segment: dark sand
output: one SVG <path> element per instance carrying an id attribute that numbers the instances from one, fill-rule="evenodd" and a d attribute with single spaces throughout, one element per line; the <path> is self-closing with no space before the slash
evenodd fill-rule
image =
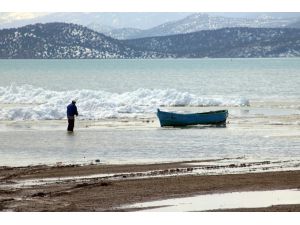
<path id="1" fill-rule="evenodd" d="M 216 175 L 189 175 L 184 173 L 193 171 L 193 167 L 185 165 L 182 161 L 177 163 L 170 163 L 143 165 L 94 165 L 78 166 L 74 165 L 66 166 L 44 166 L 22 167 L 0 167 L 0 210 L 5 211 L 121 211 L 116 208 L 125 204 L 179 197 L 192 196 L 202 194 L 220 193 L 236 191 L 273 190 L 300 188 L 300 171 L 272 172 L 242 174 Z M 38 179 L 75 176 L 82 176 L 96 174 L 106 174 L 108 173 L 120 173 L 100 178 L 75 178 L 64 181 L 53 182 L 46 184 L 40 184 L 32 186 L 9 186 L 28 179 Z M 273 206 L 268 208 L 221 210 L 224 211 L 300 211 L 300 205 L 283 205 L 281 206 Z"/>

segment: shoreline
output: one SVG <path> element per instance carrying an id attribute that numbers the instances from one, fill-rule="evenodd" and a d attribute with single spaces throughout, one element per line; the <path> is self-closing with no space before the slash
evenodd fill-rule
<path id="1" fill-rule="evenodd" d="M 249 191 L 275 190 L 292 189 L 300 189 L 300 171 L 287 171 L 233 174 L 213 175 L 195 175 L 190 173 L 194 164 L 200 161 L 185 161 L 181 162 L 150 164 L 108 165 L 99 164 L 79 166 L 78 165 L 54 166 L 0 167 L 0 211 L 132 211 L 132 209 L 119 209 L 120 206 L 141 202 L 208 194 L 234 192 Z M 273 206 L 265 208 L 214 210 L 212 211 L 300 211 L 300 205 L 285 205 L 283 206 Z"/>

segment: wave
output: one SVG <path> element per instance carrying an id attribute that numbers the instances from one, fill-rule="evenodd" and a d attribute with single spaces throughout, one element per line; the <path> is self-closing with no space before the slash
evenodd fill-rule
<path id="1" fill-rule="evenodd" d="M 66 118 L 66 105 L 73 99 L 78 99 L 78 109 L 83 119 L 90 119 L 113 118 L 133 116 L 148 113 L 154 113 L 158 107 L 167 106 L 249 106 L 249 100 L 241 97 L 233 98 L 223 97 L 202 97 L 186 92 L 180 92 L 174 89 L 139 89 L 131 92 L 117 93 L 113 93 L 104 91 L 88 90 L 56 91 L 48 90 L 38 87 L 34 87 L 30 85 L 22 85 L 20 86 L 12 85 L 5 87 L 0 87 L 0 103 L 7 104 L 16 105 L 16 106 L 0 109 L 0 120 L 35 120 L 62 119 Z"/>

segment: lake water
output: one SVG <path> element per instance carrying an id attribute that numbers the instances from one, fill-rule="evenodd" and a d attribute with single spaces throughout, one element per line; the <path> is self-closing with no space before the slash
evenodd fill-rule
<path id="1" fill-rule="evenodd" d="M 0 165 L 22 165 L 46 163 L 89 163 L 97 159 L 105 163 L 155 162 L 193 159 L 238 158 L 237 163 L 248 161 L 269 161 L 273 163 L 283 160 L 282 169 L 291 167 L 290 161 L 294 170 L 300 167 L 300 59 L 295 58 L 285 59 L 174 59 L 152 60 L 0 60 Z M 206 127 L 198 126 L 184 129 L 160 128 L 155 114 L 157 107 L 168 111 L 191 112 L 200 112 L 219 109 L 229 109 L 229 123 L 226 128 Z M 71 135 L 66 133 L 66 105 L 74 98 L 78 99 L 77 105 L 80 114 L 75 125 L 75 133 Z"/>

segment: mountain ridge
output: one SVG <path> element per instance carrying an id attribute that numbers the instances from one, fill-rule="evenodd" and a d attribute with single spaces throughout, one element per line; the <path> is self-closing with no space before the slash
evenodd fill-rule
<path id="1" fill-rule="evenodd" d="M 13 28 L 0 30 L 0 58 L 70 58 L 70 59 L 77 58 L 136 58 L 151 57 L 150 55 L 144 56 L 143 53 L 130 48 L 117 40 L 80 25 L 67 23 L 48 23 L 44 24 L 38 23 L 39 24 L 29 25 L 19 28 Z M 152 52 L 153 57 L 160 57 L 159 54 Z"/>
<path id="2" fill-rule="evenodd" d="M 264 28 L 287 28 L 298 21 L 300 17 L 300 12 L 299 17 L 291 18 L 275 18 L 269 17 L 247 18 L 235 18 L 216 16 L 211 16 L 208 14 L 200 13 L 196 13 L 186 16 L 185 18 L 174 21 L 170 21 L 151 28 L 143 30 L 139 29 L 134 32 L 126 32 L 130 28 L 113 29 L 105 34 L 117 39 L 133 39 L 147 37 L 162 36 L 166 36 L 176 34 L 183 34 L 205 30 L 214 30 L 224 28 L 241 27 Z"/>
<path id="3" fill-rule="evenodd" d="M 4 59 L 13 58 L 54 59 L 94 59 L 117 58 L 190 58 L 217 57 L 289 57 L 300 56 L 300 29 L 284 28 L 226 28 L 166 36 L 154 37 L 126 40 L 118 40 L 107 36 L 80 25 L 64 23 L 49 23 L 45 24 L 39 24 L 29 25 L 19 28 L 6 29 L 0 30 L 0 58 Z"/>
<path id="4" fill-rule="evenodd" d="M 218 57 L 232 58 L 243 57 L 277 57 L 300 56 L 300 29 L 292 28 L 249 28 L 241 27 L 239 28 L 225 28 L 214 30 L 208 30 L 183 34 L 179 34 L 167 36 L 153 37 L 149 37 L 125 40 L 123 42 L 129 46 L 142 51 L 150 49 L 154 51 L 158 50 L 162 53 L 166 52 L 174 54 L 178 57 L 189 58 Z"/>

